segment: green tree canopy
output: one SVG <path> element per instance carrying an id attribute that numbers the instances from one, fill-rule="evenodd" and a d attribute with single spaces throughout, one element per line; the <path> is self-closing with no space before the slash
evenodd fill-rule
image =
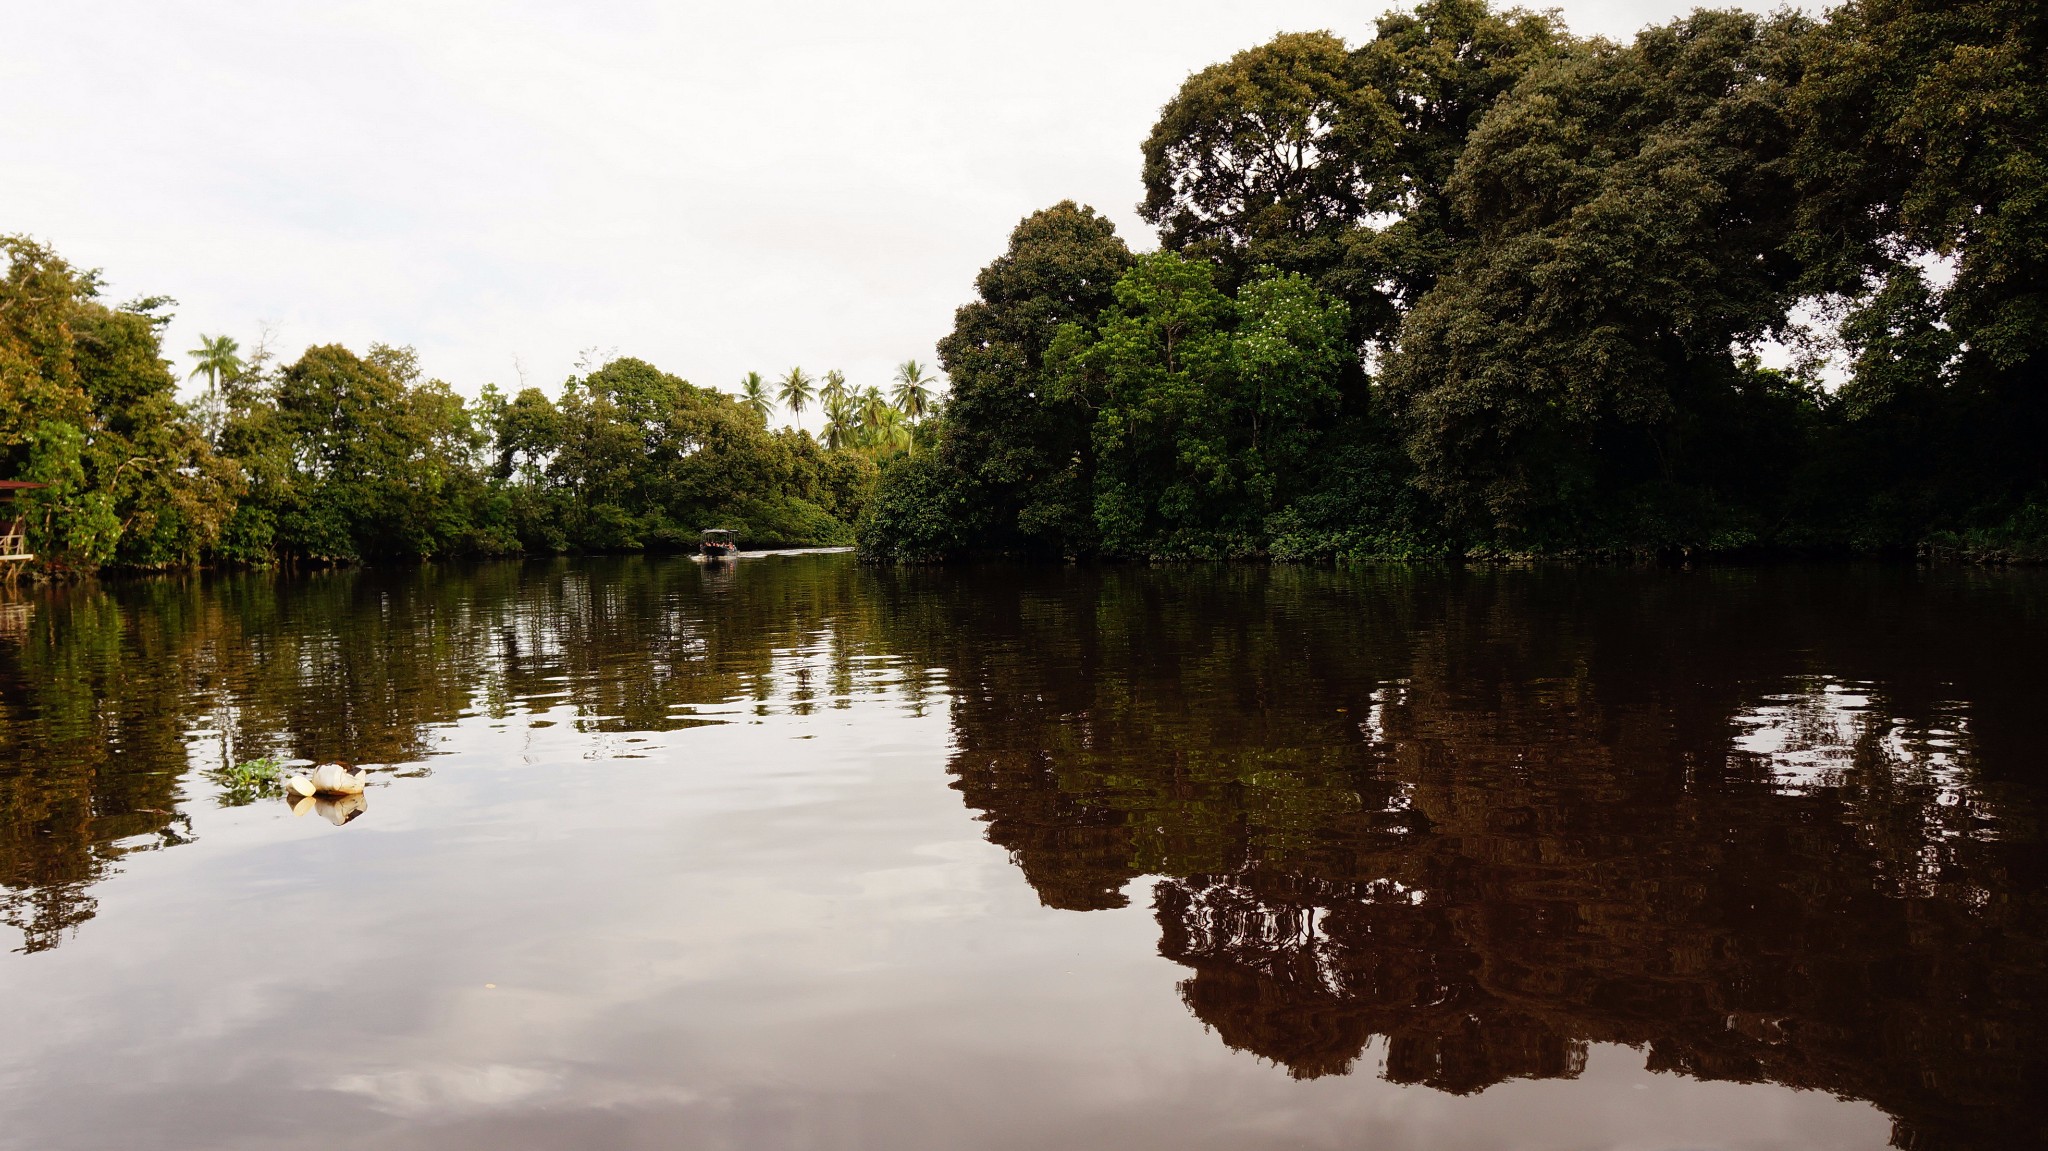
<path id="1" fill-rule="evenodd" d="M 1086 548 L 1092 536 L 1090 414 L 1077 401 L 1054 394 L 1044 357 L 1063 324 L 1091 324 L 1112 300 L 1115 284 L 1132 261 L 1109 220 L 1068 200 L 1028 216 L 1013 230 L 1007 250 L 977 276 L 977 299 L 957 310 L 953 331 L 939 344 L 940 360 L 951 382 L 943 450 L 957 481 L 982 489 L 991 509 L 980 545 L 995 550 L 1030 550 L 1054 554 Z"/>
<path id="2" fill-rule="evenodd" d="M 1094 329 L 1068 325 L 1054 349 L 1060 390 L 1093 410 L 1094 514 L 1102 551 L 1119 556 L 1251 554 L 1261 549 L 1264 522 L 1302 483 L 1311 450 L 1338 401 L 1335 380 L 1353 359 L 1345 335 L 1347 312 L 1298 273 L 1263 272 L 1233 299 L 1217 288 L 1209 264 L 1166 252 L 1141 257 L 1117 285 L 1115 301 Z"/>
<path id="3" fill-rule="evenodd" d="M 1403 310 L 1426 290 L 1461 234 L 1446 199 L 1446 184 L 1472 127 L 1524 72 L 1561 50 L 1568 39 L 1552 18 L 1515 9 L 1496 12 L 1482 0 L 1430 0 L 1412 12 L 1382 15 L 1375 38 L 1356 50 L 1328 33 L 1288 34 L 1191 76 L 1165 108 L 1145 145 L 1145 219 L 1160 227 L 1165 246 L 1219 261 L 1226 289 L 1262 264 L 1305 273 L 1350 306 L 1356 339 L 1387 338 Z"/>
<path id="4" fill-rule="evenodd" d="M 215 453 L 175 395 L 177 383 L 161 353 L 165 298 L 144 299 L 115 309 L 99 302 L 99 275 L 75 269 L 47 248 L 22 237 L 0 237 L 7 266 L 0 284 L 0 478 L 34 480 L 50 485 L 23 498 L 30 548 L 54 568 L 88 571 L 110 562 L 153 568 L 195 563 L 219 536 L 244 485 L 240 469 Z"/>
<path id="5" fill-rule="evenodd" d="M 1714 463 L 1740 447 L 1723 436 L 1719 418 L 1773 385 L 1741 367 L 1737 348 L 1784 326 L 1804 269 L 1789 247 L 1797 225 L 1797 198 L 1787 159 L 1798 134 L 1789 99 L 1807 21 L 1704 11 L 1682 22 L 1644 32 L 1632 46 L 1590 45 L 1534 70 L 1485 117 L 1468 141 L 1446 191 L 1475 238 L 1405 320 L 1385 385 L 1404 413 L 1420 483 L 1473 532 L 1516 546 L 1595 546 L 1613 539 L 1697 538 L 1746 529 L 1721 514 L 1738 494 L 1723 486 L 1763 478 L 1723 473 Z"/>

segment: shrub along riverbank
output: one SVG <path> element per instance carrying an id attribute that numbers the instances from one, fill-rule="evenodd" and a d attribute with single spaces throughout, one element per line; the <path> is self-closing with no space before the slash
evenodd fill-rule
<path id="1" fill-rule="evenodd" d="M 422 374 L 411 350 L 376 345 L 361 355 L 338 345 L 314 346 L 286 365 L 259 350 L 243 363 L 230 340 L 209 340 L 199 358 L 210 388 L 196 405 L 181 404 L 159 340 L 169 301 L 158 298 L 111 307 L 100 300 L 98 279 L 24 238 L 0 238 L 9 265 L 0 284 L 0 478 L 41 482 L 17 503 L 42 572 L 54 574 L 221 563 L 259 565 L 474 555 L 693 548 L 701 528 L 732 527 L 754 546 L 848 545 L 877 473 L 872 457 L 893 440 L 858 434 L 889 419 L 851 420 L 840 431 L 846 446 L 827 449 L 801 431 L 767 429 L 768 406 L 693 385 L 640 360 L 620 359 L 568 379 L 557 399 L 531 387 L 510 398 L 487 386 L 474 402 Z"/>
<path id="2" fill-rule="evenodd" d="M 1135 256 L 1098 213 L 1064 202 L 1023 220 L 940 348 L 953 394 L 923 447 L 886 466 L 860 546 L 872 560 L 935 560 L 977 555 L 1291 558 L 1688 553 L 1933 554 L 1984 560 L 2048 560 L 2048 392 L 2040 368 L 2048 316 L 2048 14 L 2020 0 L 1857 0 L 1822 17 L 1702 11 L 1619 44 L 1573 37 L 1553 15 L 1491 8 L 1479 0 L 1437 0 L 1379 19 L 1376 36 L 1354 47 L 1327 33 L 1284 35 L 1189 77 L 1144 143 L 1145 219 L 1160 229 L 1163 251 Z"/>

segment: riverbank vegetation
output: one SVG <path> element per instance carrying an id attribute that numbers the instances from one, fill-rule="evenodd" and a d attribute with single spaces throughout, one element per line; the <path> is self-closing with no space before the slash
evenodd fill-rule
<path id="1" fill-rule="evenodd" d="M 487 385 L 475 401 L 424 375 L 411 349 L 374 345 L 361 354 L 336 344 L 312 347 L 287 365 L 260 347 L 246 355 L 231 337 L 208 337 L 189 355 L 206 390 L 196 404 L 183 404 L 160 338 L 171 301 L 156 297 L 113 306 L 101 301 L 98 275 L 72 267 L 44 245 L 0 237 L 0 477 L 47 485 L 21 494 L 16 507 L 42 571 L 55 574 L 216 564 L 333 563 L 395 558 L 660 550 L 692 547 L 703 527 L 735 528 L 750 546 L 848 544 L 874 484 L 877 458 L 903 449 L 929 398 L 920 366 L 911 363 L 918 403 L 901 411 L 831 372 L 843 394 L 823 445 L 802 430 L 768 428 L 773 408 L 755 374 L 737 397 L 697 386 L 637 359 L 619 359 L 571 377 L 554 398 L 535 387 L 508 396 Z"/>
<path id="2" fill-rule="evenodd" d="M 910 453 L 885 467 L 861 546 L 870 559 L 930 560 L 977 555 L 1300 558 L 1560 554 L 1950 554 L 1979 559 L 2048 559 L 2048 400 L 2039 357 L 2048 333 L 2048 16 L 2015 0 L 1856 0 L 1822 17 L 1702 11 L 1620 43 L 1574 37 L 1555 15 L 1489 7 L 1483 0 L 1429 0 L 1356 46 L 1327 33 L 1286 34 L 1190 76 L 1143 145 L 1146 220 L 1159 229 L 1162 251 L 1136 256 L 1099 213 L 1067 201 L 1027 217 L 981 277 L 939 352 L 953 389 L 941 419 Z"/>
<path id="3" fill-rule="evenodd" d="M 400 348 L 315 346 L 291 363 L 213 335 L 188 354 L 205 396 L 186 406 L 160 340 L 171 300 L 101 301 L 99 280 L 26 238 L 0 239 L 0 477 L 46 484 L 19 497 L 31 547 L 49 571 L 686 548 L 703 527 L 736 527 L 751 546 L 852 543 L 871 559 L 925 561 L 974 556 L 1303 559 L 1548 555 L 1881 554 L 2048 561 L 2048 398 L 2039 358 L 2048 327 L 2048 16 L 2017 0 L 1856 0 L 1822 16 L 1701 11 L 1621 43 L 1575 37 L 1557 17 L 1467 0 L 1428 0 L 1355 45 L 1325 32 L 1287 34 L 1191 75 L 1143 143 L 1144 215 L 1161 250 L 1137 254 L 1095 210 L 1065 201 L 1023 219 L 938 348 L 951 388 L 941 404 L 924 365 L 905 362 L 889 392 L 828 373 L 749 374 L 729 396 L 629 358 L 583 368 L 559 390 L 461 396 Z M 776 408 L 823 415 L 821 435 L 768 427 Z"/>

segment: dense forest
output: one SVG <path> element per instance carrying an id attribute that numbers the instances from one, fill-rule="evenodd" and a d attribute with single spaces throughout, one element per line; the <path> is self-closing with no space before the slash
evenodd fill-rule
<path id="1" fill-rule="evenodd" d="M 1286 34 L 1189 77 L 1144 142 L 1144 219 L 1159 230 L 1161 251 L 1135 255 L 1098 212 L 1066 201 L 1023 219 L 939 349 L 953 388 L 939 426 L 884 471 L 861 545 L 871 559 L 927 560 L 987 554 L 1148 558 L 1731 554 L 1948 554 L 1988 560 L 2048 558 L 2048 400 L 2039 359 L 2048 323 L 2048 9 L 2018 0 L 1854 0 L 1822 17 L 1703 10 L 1620 43 L 1572 36 L 1555 15 L 1492 8 L 1481 0 L 1435 0 L 1379 19 L 1375 35 L 1356 47 L 1328 33 Z"/>
<path id="2" fill-rule="evenodd" d="M 921 364 L 905 363 L 893 395 L 793 369 L 777 382 L 750 373 L 734 395 L 699 387 L 635 359 L 585 366 L 553 398 L 536 388 L 466 400 L 400 348 L 311 347 L 292 364 L 214 336 L 191 353 L 207 392 L 185 405 L 161 343 L 169 299 L 103 303 L 98 279 L 27 238 L 0 238 L 0 478 L 44 483 L 17 502 L 45 571 L 686 548 L 704 527 L 736 527 L 750 545 L 854 543 L 872 560 L 926 561 L 978 556 L 1333 560 L 1514 555 L 1909 554 L 2048 560 L 2048 397 L 2039 366 L 2048 313 L 2048 11 L 2020 0 L 1854 0 L 1822 17 L 1704 10 L 1621 43 L 1574 37 L 1556 16 L 1462 0 L 1428 0 L 1355 47 L 1327 32 L 1287 34 L 1190 76 L 1143 143 L 1144 215 L 1162 246 L 1137 254 L 1095 210 L 1065 201 L 1023 219 L 938 348 L 952 390 L 938 403 Z M 767 426 L 776 404 L 826 416 L 823 435 Z"/>
<path id="3" fill-rule="evenodd" d="M 113 307 L 102 301 L 100 280 L 25 237 L 0 237 L 8 267 L 0 285 L 0 478 L 46 485 L 20 494 L 15 508 L 43 573 L 224 564 L 259 566 L 407 558 L 687 549 L 704 527 L 732 527 L 755 546 L 846 544 L 875 483 L 875 457 L 904 450 L 930 403 L 929 381 L 914 361 L 902 366 L 893 404 L 873 388 L 854 390 L 834 371 L 817 388 L 801 369 L 792 370 L 778 395 L 797 412 L 819 397 L 828 417 L 824 445 L 801 430 L 767 428 L 776 402 L 756 373 L 733 395 L 695 386 L 638 359 L 619 359 L 569 378 L 556 399 L 533 387 L 510 397 L 487 385 L 473 402 L 423 374 L 411 349 L 374 345 L 361 355 L 339 345 L 313 346 L 287 365 L 259 346 L 246 357 L 233 339 L 210 336 L 190 354 L 207 390 L 196 403 L 183 404 L 161 338 L 170 300 L 152 297 Z"/>

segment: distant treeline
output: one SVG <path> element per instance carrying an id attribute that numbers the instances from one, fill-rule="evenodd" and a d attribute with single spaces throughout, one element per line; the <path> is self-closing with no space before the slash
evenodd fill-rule
<path id="1" fill-rule="evenodd" d="M 952 398 L 921 446 L 885 467 L 861 548 L 874 559 L 927 560 L 974 555 L 1343 558 L 1387 556 L 1793 552 L 2048 559 L 2048 404 L 2040 358 L 2048 321 L 2048 8 L 2030 0 L 1855 0 L 1824 17 L 1704 10 L 1621 43 L 1572 37 L 1555 16 L 1464 0 L 1436 0 L 1378 20 L 1376 37 L 1356 48 L 1327 33 L 1284 35 L 1189 77 L 1144 143 L 1145 218 L 1160 229 L 1164 250 L 1136 257 L 1097 213 L 1067 201 L 1025 218 L 940 347 Z"/>
<path id="2" fill-rule="evenodd" d="M 195 405 L 182 404 L 159 338 L 170 300 L 152 297 L 116 307 L 100 302 L 98 280 L 35 242 L 0 237 L 7 264 L 0 286 L 0 479 L 40 482 L 0 518 L 21 517 L 42 570 L 54 573 L 226 563 L 247 565 L 578 551 L 626 551 L 691 548 L 704 527 L 736 528 L 748 545 L 847 545 L 877 476 L 874 459 L 909 445 L 917 423 L 866 390 L 836 403 L 830 449 L 800 430 L 768 430 L 766 396 L 739 398 L 696 386 L 637 359 L 620 359 L 568 379 L 557 400 L 532 387 L 509 397 L 488 385 L 472 403 L 438 380 L 424 379 L 412 350 L 374 345 L 361 355 L 337 345 L 312 347 L 286 365 L 259 348 L 244 361 L 234 341 L 212 336 L 193 353 L 208 390 Z M 921 377 L 912 379 L 916 415 L 928 404 Z"/>

